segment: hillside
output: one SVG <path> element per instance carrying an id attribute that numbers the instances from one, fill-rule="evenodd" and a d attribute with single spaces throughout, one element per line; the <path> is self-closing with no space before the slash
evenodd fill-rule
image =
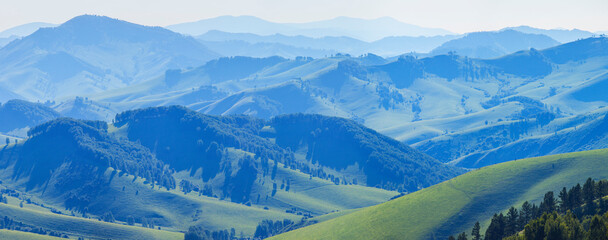
<path id="1" fill-rule="evenodd" d="M 606 106 L 607 100 L 601 91 L 606 82 L 607 53 L 606 38 L 599 37 L 580 40 L 546 49 L 521 51 L 494 59 L 475 59 L 452 54 L 424 57 L 413 54 L 387 59 L 372 54 L 356 57 L 341 54 L 330 57 L 317 59 L 301 57 L 293 59 L 236 57 L 218 59 L 192 69 L 170 70 L 150 80 L 128 87 L 88 96 L 89 107 L 80 116 L 89 115 L 108 120 L 116 113 L 137 108 L 180 104 L 203 113 L 220 115 L 241 114 L 267 119 L 280 115 L 300 112 L 349 118 L 390 137 L 417 147 L 428 143 L 441 151 L 455 150 L 445 154 L 419 148 L 442 162 L 449 162 L 473 153 L 484 152 L 524 138 L 546 135 L 593 120 L 586 117 L 567 126 L 568 118 L 581 116 Z M 475 136 L 467 141 L 471 143 L 443 147 L 452 136 Z M 63 113 L 70 103 L 54 105 Z"/>
<path id="2" fill-rule="evenodd" d="M 87 206 L 89 200 L 97 197 L 105 190 L 103 184 L 105 170 L 110 167 L 121 171 L 125 173 L 147 178 L 154 181 L 158 181 L 162 186 L 169 188 L 175 188 L 175 183 L 169 172 L 163 168 L 161 163 L 148 151 L 139 145 L 134 143 L 114 139 L 107 135 L 107 126 L 106 122 L 82 121 L 66 118 L 60 118 L 34 127 L 28 131 L 29 139 L 22 144 L 1 151 L 3 166 L 12 166 L 11 176 L 15 179 L 25 179 L 24 186 L 26 190 L 41 189 L 51 195 L 58 194 L 65 199 L 68 208 L 74 208 L 81 211 Z M 39 159 L 44 159 L 43 163 Z"/>
<path id="3" fill-rule="evenodd" d="M 411 148 L 404 144 L 379 134 L 352 121 L 334 117 L 326 117 L 317 115 L 293 114 L 279 116 L 272 119 L 270 126 L 277 144 L 282 147 L 291 149 L 305 153 L 306 160 L 318 165 L 331 168 L 336 171 L 360 171 L 364 177 L 354 178 L 359 183 L 363 183 L 368 186 L 381 187 L 391 189 L 397 189 L 401 192 L 411 192 L 451 178 L 463 172 L 441 164 L 436 160 Z M 359 168 L 351 170 L 353 166 Z M 350 181 L 347 176 L 345 180 Z"/>
<path id="4" fill-rule="evenodd" d="M 0 214 L 6 216 L 10 216 L 12 220 L 49 230 L 63 232 L 68 234 L 72 237 L 81 237 L 97 239 L 139 239 L 143 240 L 152 239 L 160 239 L 158 240 L 172 239 L 176 240 L 183 239 L 182 233 L 151 229 L 147 228 L 123 225 L 124 224 L 102 222 L 98 220 L 82 218 L 22 208 L 12 205 L 0 204 Z M 65 239 L 43 235 L 19 231 L 2 229 L 0 232 L 0 238 L 5 239 L 13 239 L 17 240 L 22 239 L 26 240 L 33 239 L 49 240 L 56 239 Z"/>
<path id="5" fill-rule="evenodd" d="M 157 157 L 178 171 L 188 170 L 192 176 L 198 168 L 202 168 L 202 179 L 207 181 L 218 176 L 223 165 L 222 151 L 226 148 L 237 148 L 253 153 L 264 161 L 268 158 L 313 176 L 331 180 L 336 183 L 361 185 L 403 191 L 414 191 L 460 174 L 462 170 L 447 166 L 403 144 L 381 135 L 350 120 L 314 115 L 299 114 L 275 117 L 268 124 L 263 120 L 247 117 L 219 117 L 199 114 L 184 108 L 176 107 L 162 107 L 127 112 L 117 115 L 115 123 L 116 127 L 127 126 L 126 134 L 131 141 L 139 142 L 153 151 Z M 248 183 L 243 186 L 251 186 L 256 178 L 255 174 L 246 177 Z M 271 169 L 268 163 L 262 162 L 260 171 L 267 172 Z M 249 194 L 231 200 L 248 202 Z M 338 141 L 350 143 L 341 147 L 329 143 Z M 167 126 L 157 131 L 153 130 L 158 125 Z M 239 189 L 248 194 L 251 189 Z M 305 158 L 300 157 L 301 150 L 305 154 Z M 254 173 L 259 170 L 249 169 Z M 223 194 L 234 194 L 229 191 Z"/>
<path id="6" fill-rule="evenodd" d="M 12 99 L 3 104 L 0 104 L 0 132 L 5 133 L 9 132 L 13 130 L 37 126 L 37 125 L 54 119 L 60 117 L 59 113 L 47 106 L 39 103 L 33 103 L 21 100 Z"/>
<path id="7" fill-rule="evenodd" d="M 475 167 L 487 166 L 496 163 L 508 160 L 517 159 L 563 153 L 597 149 L 608 148 L 608 117 L 604 116 L 583 125 L 546 135 L 542 136 L 522 139 L 479 154 L 472 154 L 456 160 L 453 163 L 458 166 Z"/>
<path id="8" fill-rule="evenodd" d="M 179 103 L 208 114 L 245 114 L 262 118 L 298 112 L 323 114 L 353 119 L 383 134 L 411 144 L 450 134 L 477 128 L 500 127 L 508 122 L 534 119 L 538 116 L 552 116 L 556 119 L 584 114 L 605 106 L 604 95 L 594 90 L 602 87 L 605 79 L 606 53 L 605 38 L 590 38 L 542 50 L 528 50 L 489 60 L 468 58 L 452 54 L 421 58 L 406 55 L 394 60 L 375 58 L 371 55 L 356 57 L 341 55 L 320 59 L 298 58 L 268 65 L 260 70 L 223 81 L 213 83 L 213 87 L 226 94 L 222 96 L 200 94 L 199 101 L 172 101 L 185 93 L 193 93 L 202 84 L 210 85 L 212 81 L 205 67 L 178 72 L 179 79 L 162 76 L 139 86 L 94 96 L 90 98 L 102 102 L 119 102 L 122 110 L 138 107 Z M 175 79 L 175 85 L 167 86 L 165 79 Z M 527 132 L 534 135 L 548 133 L 544 130 Z M 225 61 L 232 63 L 227 66 L 238 68 L 238 61 Z M 153 95 L 143 95 L 146 90 L 154 91 Z M 267 61 L 263 57 L 252 61 Z"/>
<path id="9" fill-rule="evenodd" d="M 0 49 L 0 69 L 3 73 L 0 77 L 0 82 L 12 91 L 30 100 L 45 100 L 68 96 L 75 96 L 94 93 L 125 86 L 145 80 L 158 75 L 171 68 L 184 68 L 190 66 L 197 66 L 219 56 L 209 50 L 193 38 L 184 36 L 159 27 L 148 27 L 102 16 L 83 15 L 74 18 L 56 27 L 50 28 L 42 28 L 30 35 L 14 41 Z"/>
<path id="10" fill-rule="evenodd" d="M 215 116 L 201 114 L 183 107 L 173 106 L 127 111 L 117 115 L 111 126 L 104 122 L 59 118 L 31 128 L 25 141 L 3 147 L 0 151 L 0 177 L 2 186 L 28 195 L 38 203 L 66 214 L 99 218 L 111 213 L 117 222 L 125 222 L 132 216 L 140 226 L 145 221 L 171 231 L 184 231 L 194 224 L 214 231 L 234 228 L 248 236 L 252 235 L 258 223 L 266 219 L 275 220 L 309 218 L 337 211 L 345 211 L 382 203 L 399 194 L 396 190 L 411 192 L 460 174 L 463 170 L 443 164 L 405 145 L 349 120 L 315 115 L 295 115 L 281 117 L 271 121 L 245 116 Z M 311 149 L 312 158 L 306 158 L 306 145 L 284 145 L 295 137 L 307 140 L 307 144 L 319 146 L 329 141 L 349 141 L 349 145 L 339 151 L 363 153 L 360 158 L 350 158 L 351 155 L 338 156 L 339 164 L 332 162 L 335 157 L 322 148 Z M 290 121 L 302 122 L 305 131 L 291 137 Z M 334 131 L 315 131 L 335 127 Z M 310 132 L 317 132 L 311 139 Z"/>
<path id="11" fill-rule="evenodd" d="M 505 211 L 512 205 L 520 205 L 525 201 L 538 202 L 546 191 L 557 191 L 566 186 L 571 186 L 584 181 L 589 177 L 596 179 L 603 179 L 607 177 L 608 170 L 605 160 L 608 155 L 608 150 L 594 150 L 513 161 L 482 168 L 428 188 L 382 204 L 368 208 L 340 217 L 274 237 L 273 239 L 367 239 L 371 238 L 440 239 L 465 231 L 478 220 L 483 223 L 483 230 L 494 213 Z"/>
<path id="12" fill-rule="evenodd" d="M 445 54 L 449 52 L 454 52 L 459 55 L 474 58 L 480 58 L 485 59 L 494 58 L 513 53 L 522 50 L 527 50 L 531 48 L 544 49 L 558 45 L 560 43 L 545 35 L 537 34 L 528 34 L 512 30 L 505 30 L 496 32 L 480 32 L 470 33 L 463 37 L 446 42 L 429 53 L 434 55 Z"/>

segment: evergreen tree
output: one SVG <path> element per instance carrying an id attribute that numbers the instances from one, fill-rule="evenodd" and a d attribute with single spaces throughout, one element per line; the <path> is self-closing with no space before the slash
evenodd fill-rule
<path id="1" fill-rule="evenodd" d="M 603 197 L 601 197 L 599 198 L 598 209 L 598 214 L 602 215 L 603 214 L 607 212 L 608 211 L 608 207 L 606 203 L 606 202 Z"/>
<path id="2" fill-rule="evenodd" d="M 579 183 L 576 186 L 571 189 L 568 195 L 570 200 L 569 202 L 571 207 L 576 206 L 578 206 L 582 204 L 582 188 Z"/>
<path id="3" fill-rule="evenodd" d="M 568 237 L 566 233 L 566 229 L 565 224 L 562 224 L 561 219 L 557 214 L 556 212 L 551 213 L 553 214 L 548 215 L 548 216 L 545 222 L 545 226 L 544 230 L 545 234 L 545 239 L 558 240 L 568 240 Z"/>
<path id="4" fill-rule="evenodd" d="M 608 180 L 604 179 L 597 182 L 597 190 L 598 196 L 604 196 L 608 195 Z"/>
<path id="5" fill-rule="evenodd" d="M 544 221 L 541 219 L 535 219 L 531 221 L 525 226 L 524 235 L 525 239 L 528 240 L 543 240 L 545 239 L 544 228 Z"/>
<path id="6" fill-rule="evenodd" d="M 541 213 L 550 213 L 556 210 L 556 202 L 554 197 L 554 193 L 551 191 L 550 191 L 546 193 L 544 197 L 543 202 L 541 202 L 540 209 Z"/>
<path id="7" fill-rule="evenodd" d="M 115 219 L 111 211 L 107 212 L 102 216 L 102 221 L 114 223 L 115 221 Z"/>
<path id="8" fill-rule="evenodd" d="M 572 207 L 570 205 L 569 202 L 568 192 L 565 186 L 560 192 L 558 196 L 559 198 L 560 210 L 561 212 L 565 212 Z"/>
<path id="9" fill-rule="evenodd" d="M 448 239 L 449 240 L 455 240 L 457 239 L 453 236 L 449 236 Z"/>
<path id="10" fill-rule="evenodd" d="M 567 211 L 564 217 L 563 218 L 566 225 L 568 229 L 567 238 L 571 240 L 583 240 L 585 237 L 585 231 L 582 226 L 581 224 L 571 211 Z"/>
<path id="11" fill-rule="evenodd" d="M 488 228 L 486 231 L 484 240 L 502 240 L 502 239 L 505 235 L 504 236 L 505 223 L 505 219 L 504 215 L 501 213 L 498 215 L 494 215 Z"/>
<path id="12" fill-rule="evenodd" d="M 135 220 L 132 216 L 128 216 L 127 219 L 127 224 L 133 226 L 135 224 Z"/>
<path id="13" fill-rule="evenodd" d="M 509 236 L 514 234 L 519 230 L 519 226 L 518 222 L 519 218 L 519 214 L 518 210 L 514 207 L 511 207 L 508 211 L 507 213 L 505 227 L 505 236 Z"/>
<path id="14" fill-rule="evenodd" d="M 467 236 L 465 232 L 461 232 L 463 233 L 459 234 L 457 240 L 468 240 Z"/>
<path id="15" fill-rule="evenodd" d="M 582 195 L 585 206 L 584 210 L 584 214 L 589 215 L 591 215 L 595 214 L 595 205 L 594 201 L 595 197 L 595 182 L 590 178 L 589 177 L 583 186 L 583 190 Z"/>
<path id="16" fill-rule="evenodd" d="M 480 229 L 480 225 L 478 221 L 477 221 L 474 226 L 471 233 L 472 239 L 473 240 L 481 240 Z"/>
<path id="17" fill-rule="evenodd" d="M 191 226 L 185 234 L 184 237 L 185 240 L 202 240 L 213 239 L 208 236 L 208 231 L 204 230 L 202 227 L 198 226 Z"/>
<path id="18" fill-rule="evenodd" d="M 278 168 L 278 163 L 275 159 L 275 163 L 273 167 L 271 175 L 271 179 L 274 180 L 276 177 L 277 172 Z"/>
<path id="19" fill-rule="evenodd" d="M 520 213 L 520 217 L 519 226 L 525 226 L 532 218 L 533 213 L 532 210 L 532 205 L 527 201 L 525 201 L 522 205 Z"/>
<path id="20" fill-rule="evenodd" d="M 589 240 L 608 240 L 608 231 L 606 225 L 602 219 L 598 216 L 594 216 L 590 223 L 588 237 Z"/>

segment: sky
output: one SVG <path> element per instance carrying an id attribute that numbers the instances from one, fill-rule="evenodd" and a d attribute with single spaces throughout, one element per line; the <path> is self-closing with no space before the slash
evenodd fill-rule
<path id="1" fill-rule="evenodd" d="M 570 29 L 575 28 L 591 31 L 608 31 L 608 0 L 420 0 L 245 0 L 60 0 L 0 0 L 0 31 L 19 25 L 32 22 L 62 23 L 78 15 L 87 14 L 103 15 L 145 25 L 163 26 L 226 15 L 249 15 L 275 22 L 306 22 L 329 19 L 342 16 L 370 19 L 388 16 L 403 22 L 426 27 L 441 28 L 457 33 L 500 29 L 505 27 L 525 25 L 547 29 L 558 28 Z"/>

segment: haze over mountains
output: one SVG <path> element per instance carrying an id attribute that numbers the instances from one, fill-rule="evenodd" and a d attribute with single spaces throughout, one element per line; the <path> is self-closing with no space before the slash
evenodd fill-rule
<path id="1" fill-rule="evenodd" d="M 426 28 L 400 22 L 390 17 L 385 17 L 371 20 L 343 17 L 339 17 L 328 20 L 304 23 L 277 23 L 271 22 L 252 16 L 224 16 L 215 18 L 206 19 L 195 22 L 178 24 L 167 26 L 167 29 L 177 32 L 194 36 L 203 34 L 211 30 L 217 30 L 234 33 L 251 33 L 261 35 L 271 35 L 275 34 L 290 35 L 302 35 L 310 37 L 339 36 L 343 36 L 355 38 L 367 41 L 375 41 L 385 37 L 394 36 L 425 36 L 452 35 L 453 33 L 443 29 Z"/>
<path id="2" fill-rule="evenodd" d="M 469 191 L 473 195 L 493 200 L 492 204 L 476 199 L 459 204 L 485 204 L 486 210 L 499 211 L 531 194 L 588 177 L 606 177 L 585 168 L 564 168 L 572 158 L 546 158 L 522 161 L 522 165 L 507 163 L 491 169 L 473 170 L 518 159 L 608 147 L 608 95 L 608 38 L 579 30 L 546 30 L 523 27 L 458 35 L 439 29 L 429 29 L 401 23 L 389 18 L 366 20 L 341 17 L 325 21 L 296 24 L 273 23 L 254 17 L 221 17 L 165 27 L 144 26 L 103 16 L 83 15 L 58 25 L 28 31 L 43 25 L 33 24 L 13 29 L 11 35 L 22 34 L 0 49 L 0 189 L 10 197 L 0 205 L 0 213 L 26 223 L 24 230 L 39 227 L 74 237 L 125 239 L 141 236 L 162 239 L 181 238 L 190 226 L 200 226 L 226 235 L 231 227 L 245 236 L 255 236 L 265 220 L 286 220 L 284 231 L 336 218 L 336 223 L 367 224 L 369 219 L 391 219 L 394 215 L 381 215 L 384 208 L 413 209 L 406 203 L 434 197 L 437 189 L 475 188 L 477 183 L 468 181 L 481 174 L 488 183 L 498 179 L 489 175 L 530 178 L 538 169 L 548 181 L 542 188 L 526 187 L 505 202 L 492 191 L 509 187 L 498 183 L 488 186 L 489 192 Z M 425 238 L 437 232 L 442 237 L 464 229 L 444 222 L 459 217 L 451 213 L 425 225 L 416 237 Z M 74 230 L 38 222 L 49 215 L 71 223 Z M 85 223 L 106 227 L 130 225 L 119 231 L 90 231 Z M 341 218 L 356 209 L 381 204 L 397 195 L 417 193 Z M 326 230 L 332 223 L 320 223 L 318 236 L 346 237 Z M 574 158 L 597 164 L 596 152 L 577 154 Z M 570 179 L 551 172 L 557 166 L 561 171 L 578 174 Z M 487 219 L 490 213 L 469 213 L 465 216 Z M 110 223 L 101 226 L 86 221 L 92 217 Z M 436 185 L 469 171 L 473 173 Z M 519 171 L 525 169 L 519 176 L 505 174 Z M 361 216 L 364 221 L 354 221 L 352 216 Z M 409 232 L 408 226 L 404 227 L 396 233 Z"/>

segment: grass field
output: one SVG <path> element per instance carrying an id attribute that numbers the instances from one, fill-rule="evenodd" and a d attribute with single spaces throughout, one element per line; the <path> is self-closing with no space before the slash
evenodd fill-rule
<path id="1" fill-rule="evenodd" d="M 518 206 L 526 200 L 538 203 L 546 191 L 557 191 L 563 187 L 570 187 L 578 183 L 582 183 L 589 177 L 599 179 L 608 178 L 608 149 L 598 150 L 541 157 L 508 162 L 479 169 L 434 186 L 379 205 L 370 207 L 314 225 L 274 237 L 273 239 L 434 239 L 444 239 L 450 235 L 465 231 L 469 232 L 475 221 L 483 222 L 481 230 L 485 231 L 488 221 L 495 212 L 505 211 L 512 205 Z"/>
<path id="2" fill-rule="evenodd" d="M 144 240 L 149 239 L 177 239 L 183 239 L 183 233 L 151 229 L 103 222 L 95 220 L 68 216 L 32 210 L 6 204 L 0 204 L 0 215 L 9 217 L 16 221 L 50 230 L 60 231 L 66 233 L 72 237 L 79 236 L 87 238 L 100 239 L 140 239 Z M 39 239 L 32 237 L 42 237 L 40 239 L 55 239 L 53 238 L 45 238 L 41 235 L 37 235 L 30 237 L 21 233 L 15 233 L 12 231 L 0 232 L 0 239 L 13 239 L 11 238 L 3 238 L 3 236 L 11 236 L 11 234 L 24 237 L 22 239 Z"/>
<path id="3" fill-rule="evenodd" d="M 54 237 L 46 235 L 42 235 L 33 233 L 17 231 L 4 229 L 0 229 L 0 239 L 21 240 L 58 240 L 63 239 L 65 238 Z"/>

